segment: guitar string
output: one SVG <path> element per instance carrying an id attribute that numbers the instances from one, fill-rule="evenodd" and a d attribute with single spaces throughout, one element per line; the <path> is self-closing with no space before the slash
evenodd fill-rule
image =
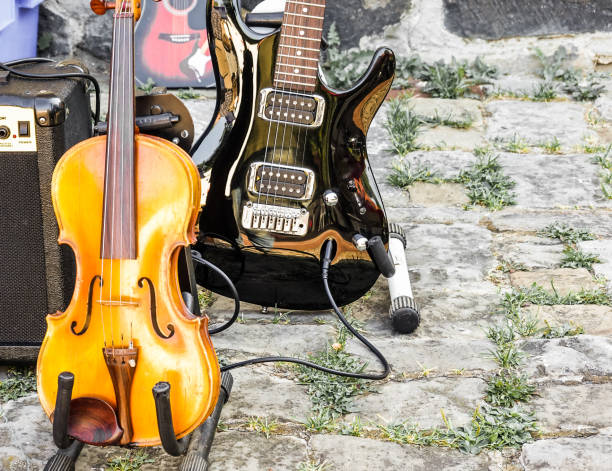
<path id="1" fill-rule="evenodd" d="M 123 254 L 123 236 L 124 206 L 123 202 L 125 187 L 125 175 L 124 162 L 125 158 L 124 153 L 126 146 L 121 146 L 120 156 L 121 162 L 120 168 L 121 172 L 119 181 L 120 185 L 120 196 L 119 200 L 120 204 L 120 236 L 119 241 L 120 245 L 119 252 L 120 256 L 117 261 L 118 265 L 119 293 L 119 310 L 122 311 L 122 279 L 121 274 Z M 129 30 L 128 23 L 133 20 L 129 18 L 122 18 L 123 28 L 126 29 L 122 43 L 124 46 L 124 52 L 123 54 L 125 67 L 122 76 L 122 85 L 120 91 L 122 98 L 120 102 L 123 108 L 127 105 L 126 101 L 126 78 L 130 72 L 129 59 L 130 50 L 129 39 Z M 122 136 L 122 140 L 127 139 L 134 139 L 133 132 L 130 136 Z M 120 347 L 123 347 L 123 335 L 121 327 L 120 327 L 121 341 Z M 130 127 L 130 123 L 125 123 L 129 126 L 123 126 L 124 131 Z M 120 318 L 120 325 L 122 325 Z"/>
<path id="2" fill-rule="evenodd" d="M 288 23 L 288 15 L 291 3 L 286 2 L 281 29 L 281 33 L 279 41 L 280 42 L 278 50 L 279 54 L 283 53 L 283 49 L 288 49 L 287 45 L 283 43 L 283 38 L 286 33 L 286 26 Z M 281 100 L 281 105 L 279 109 L 271 161 L 271 165 L 275 165 L 276 160 L 278 137 L 279 129 L 281 125 L 282 113 L 282 98 Z M 269 172 L 269 176 L 266 195 L 266 201 L 265 203 L 267 206 L 272 187 L 272 180 L 274 176 L 274 173 L 279 171 L 271 168 Z M 279 67 L 281 67 L 282 60 L 280 55 L 277 55 L 277 59 L 274 72 L 274 82 L 278 82 L 280 80 L 279 75 Z M 274 103 L 276 103 L 277 91 L 277 85 L 274 83 L 275 97 Z M 265 223 L 270 227 L 270 222 L 268 218 Z M 276 202 L 276 194 L 273 201 Z M 280 96 L 285 96 L 282 92 Z"/>
<path id="3" fill-rule="evenodd" d="M 283 151 L 287 154 L 287 165 L 289 164 L 292 132 L 290 130 L 290 141 L 286 150 L 285 147 L 285 141 L 289 120 L 293 89 L 293 84 L 290 83 L 289 90 L 289 94 L 283 94 L 283 98 L 287 100 L 287 115 L 284 120 L 282 141 L 280 147 L 279 166 L 283 165 Z M 288 55 L 296 55 L 294 50 L 298 44 L 298 40 L 294 42 L 288 37 L 293 35 L 289 33 L 288 29 L 297 26 L 292 23 L 288 23 L 284 24 L 285 28 L 284 31 L 287 35 L 281 35 L 281 41 L 285 38 L 285 47 L 289 49 Z M 296 66 L 296 60 L 294 57 L 294 64 L 283 64 L 279 57 L 279 64 L 277 68 L 278 73 L 277 77 L 281 80 L 281 76 L 286 79 L 292 74 L 285 72 L 281 72 L 280 67 L 291 69 Z M 276 206 L 276 202 L 279 186 L 280 177 L 282 173 L 282 169 L 278 168 L 275 171 L 276 175 L 276 179 L 273 186 L 274 192 L 273 205 Z M 283 119 L 283 102 L 281 99 L 280 114 L 279 119 Z M 287 1 L 287 12 L 291 7 L 292 3 Z M 294 82 L 290 79 L 289 82 Z"/>
<path id="4" fill-rule="evenodd" d="M 257 200 L 257 205 L 260 205 L 262 197 L 262 190 L 265 191 L 265 179 L 266 173 L 270 173 L 272 171 L 270 167 L 270 172 L 267 171 L 266 166 L 270 145 L 270 141 L 272 125 L 276 123 L 276 136 L 278 133 L 278 129 L 279 121 L 275 121 L 273 109 L 277 99 L 278 91 L 275 84 L 276 72 L 280 58 L 280 56 L 277 56 L 277 63 L 275 64 L 275 68 L 272 85 L 273 90 L 271 115 L 269 119 L 268 132 L 264 154 L 264 161 L 261 167 L 262 168 L 262 172 Z M 283 24 L 284 24 L 287 16 L 286 11 L 288 7 L 286 3 L 285 12 L 283 16 Z M 265 203 L 267 206 L 269 193 L 266 192 L 266 198 Z M 271 184 L 271 175 L 268 175 L 268 184 Z M 257 179 L 255 175 L 255 186 L 257 191 Z M 263 106 L 265 117 L 266 102 Z M 274 155 L 271 158 L 273 164 Z M 281 25 L 281 36 L 283 28 Z M 259 224 L 261 228 L 261 218 Z M 266 218 L 266 225 L 268 222 Z"/>

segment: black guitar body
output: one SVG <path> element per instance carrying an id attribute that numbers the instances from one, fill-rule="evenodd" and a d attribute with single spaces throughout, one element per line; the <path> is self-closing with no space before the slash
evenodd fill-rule
<path id="1" fill-rule="evenodd" d="M 380 274 L 367 251 L 357 249 L 352 239 L 359 234 L 367 238 L 379 236 L 388 244 L 388 228 L 384 207 L 367 158 L 366 134 L 373 118 L 388 93 L 394 76 L 395 60 L 391 49 L 381 49 L 376 53 L 367 73 L 354 88 L 348 91 L 331 90 L 319 79 L 314 94 L 294 94 L 274 88 L 274 66 L 279 40 L 279 31 L 263 37 L 247 27 L 240 16 L 238 0 L 213 8 L 212 0 L 208 0 L 210 47 L 218 89 L 217 105 L 213 120 L 192 151 L 193 158 L 210 185 L 200 218 L 200 236 L 195 247 L 204 257 L 224 270 L 236 284 L 241 300 L 264 306 L 305 310 L 329 309 L 329 303 L 322 287 L 320 258 L 323 242 L 328 239 L 335 240 L 335 252 L 330 273 L 330 287 L 339 306 L 353 302 L 369 290 Z M 277 110 L 294 114 L 287 99 L 315 112 L 299 117 L 310 121 L 311 125 L 299 125 L 266 119 L 266 112 L 274 115 Z M 201 267 L 197 273 L 198 284 L 224 295 L 230 294 L 222 280 Z M 286 105 L 287 109 L 274 107 L 274 103 Z"/>

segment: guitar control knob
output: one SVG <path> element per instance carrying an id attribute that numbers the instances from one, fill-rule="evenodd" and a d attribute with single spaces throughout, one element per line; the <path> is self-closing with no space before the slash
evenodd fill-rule
<path id="1" fill-rule="evenodd" d="M 348 180 L 346 184 L 348 190 L 352 192 L 357 192 L 357 186 L 354 180 Z"/>
<path id="2" fill-rule="evenodd" d="M 328 190 L 323 193 L 323 197 L 324 203 L 328 206 L 334 206 L 338 203 L 339 199 L 337 193 L 331 190 Z"/>
<path id="3" fill-rule="evenodd" d="M 352 241 L 356 248 L 360 251 L 365 251 L 367 248 L 368 243 L 368 239 L 364 236 L 360 234 L 355 234 L 352 239 Z"/>

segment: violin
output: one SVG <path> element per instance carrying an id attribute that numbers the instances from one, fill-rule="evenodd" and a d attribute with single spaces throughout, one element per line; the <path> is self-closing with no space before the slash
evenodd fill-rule
<path id="1" fill-rule="evenodd" d="M 181 250 L 195 240 L 195 226 L 200 204 L 200 176 L 188 154 L 171 142 L 139 133 L 134 123 L 134 26 L 140 15 L 140 0 L 91 1 L 92 9 L 99 15 L 112 8 L 114 21 L 107 135 L 92 138 L 71 147 L 57 164 L 52 181 L 52 200 L 60 231 L 59 244 L 66 244 L 74 251 L 77 267 L 76 285 L 67 310 L 47 315 L 47 329 L 37 362 L 37 388 L 42 407 L 52 420 L 58 389 L 58 378 L 63 371 L 75 375 L 70 405 L 69 436 L 90 444 L 152 446 L 161 443 L 152 388 L 159 382 L 169 382 L 173 425 L 177 439 L 187 435 L 202 423 L 214 409 L 220 389 L 220 369 L 208 332 L 208 318 L 193 315 L 182 300 L 178 278 L 178 263 Z"/>

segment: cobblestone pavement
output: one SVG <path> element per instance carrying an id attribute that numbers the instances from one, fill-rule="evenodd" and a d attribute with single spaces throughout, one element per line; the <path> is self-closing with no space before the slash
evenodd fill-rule
<path id="1" fill-rule="evenodd" d="M 548 104 L 502 98 L 487 101 L 420 99 L 412 103 L 424 115 L 440 108 L 461 115 L 467 110 L 473 115 L 473 126 L 466 131 L 439 126 L 421 134 L 422 145 L 437 146 L 441 149 L 409 153 L 404 160 L 436 171 L 443 183 L 417 183 L 404 190 L 386 183 L 396 156 L 389 149 L 389 138 L 383 126 L 389 104 L 378 115 L 369 134 L 369 155 L 391 221 L 401 224 L 408 237 L 407 253 L 415 295 L 422 312 L 422 324 L 414 335 L 401 336 L 393 332 L 388 316 L 389 299 L 384 280 L 379 280 L 368 297 L 351 306 L 351 314 L 392 363 L 392 377 L 355 398 L 341 424 L 362 424 L 356 427 L 338 425 L 326 432 L 311 432 L 303 425 L 314 409 L 307 387 L 298 381 L 295 369 L 284 366 L 262 365 L 234 371 L 234 392 L 224 412 L 211 457 L 211 470 L 443 470 L 605 470 L 612 451 L 612 306 L 606 304 L 540 305 L 535 298 L 520 310 L 520 318 L 512 318 L 500 308 L 505 293 L 530 288 L 534 282 L 560 302 L 565 295 L 585 290 L 611 294 L 612 264 L 612 200 L 604 198 L 590 146 L 607 144 L 612 128 L 612 94 L 586 104 L 560 100 Z M 539 325 L 510 342 L 524 356 L 515 371 L 525 374 L 537 391 L 522 407 L 534 413 L 538 428 L 534 441 L 500 450 L 483 447 L 479 454 L 465 453 L 439 443 L 421 447 L 405 436 L 393 442 L 381 431 L 397 423 L 418 424 L 414 430 L 468 430 L 478 411 L 483 411 L 490 380 L 502 368 L 490 353 L 500 350 L 488 334 L 488 328 L 531 321 Z M 299 355 L 324 350 L 337 336 L 336 322 L 330 313 L 261 314 L 257 306 L 244 305 L 240 323 L 212 339 L 222 359 L 229 361 L 270 354 Z M 39 470 L 53 452 L 50 426 L 33 393 L 23 398 L 0 404 L 0 470 Z M 470 205 L 462 183 L 445 183 L 478 160 L 472 148 L 485 143 L 511 141 L 517 136 L 527 142 L 527 153 L 498 152 L 503 174 L 515 181 L 516 204 L 497 211 Z M 545 227 L 558 222 L 590 231 L 596 238 L 578 243 L 577 247 L 600 257 L 590 271 L 584 268 L 561 268 L 565 245 L 558 239 L 538 235 Z M 87 448 L 78 463 L 77 471 L 104 467 L 109 457 L 125 456 L 125 450 Z M 212 100 L 188 101 L 200 132 L 212 110 Z M 140 469 L 178 469 L 179 460 L 151 449 L 152 462 Z M 207 312 L 215 323 L 227 318 L 232 302 L 217 296 Z M 362 347 L 350 339 L 344 349 L 355 357 L 369 360 L 369 370 L 377 366 Z M 562 146 L 560 154 L 546 154 L 540 144 L 557 137 Z M 559 327 L 571 322 L 577 336 Z"/>

